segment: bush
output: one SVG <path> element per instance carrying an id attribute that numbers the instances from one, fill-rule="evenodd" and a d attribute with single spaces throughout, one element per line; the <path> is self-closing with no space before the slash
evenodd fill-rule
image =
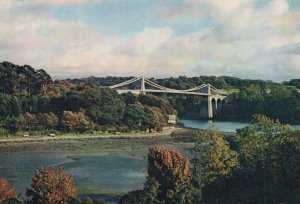
<path id="1" fill-rule="evenodd" d="M 69 199 L 69 200 L 68 204 L 105 204 L 105 201 L 101 199 L 93 199 L 89 197 L 86 197 L 82 199 L 80 198 L 73 198 Z"/>
<path id="2" fill-rule="evenodd" d="M 9 135 L 9 131 L 7 129 L 0 127 L 0 136 L 8 136 Z"/>
<path id="3" fill-rule="evenodd" d="M 26 202 L 20 198 L 14 197 L 15 198 L 11 198 L 7 203 L 8 204 L 25 204 Z"/>
<path id="4" fill-rule="evenodd" d="M 88 197 L 84 198 L 83 198 L 81 202 L 81 204 L 94 204 L 94 202 L 92 198 Z"/>

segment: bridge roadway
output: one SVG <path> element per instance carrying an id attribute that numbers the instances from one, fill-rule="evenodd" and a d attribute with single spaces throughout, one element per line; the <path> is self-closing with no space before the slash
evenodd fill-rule
<path id="1" fill-rule="evenodd" d="M 130 92 L 134 94 L 138 94 L 137 95 L 141 93 L 163 93 L 180 94 L 197 95 L 205 96 L 209 96 L 209 94 L 207 93 L 194 92 L 190 92 L 178 90 L 163 90 L 147 89 L 143 90 L 145 91 L 137 90 L 128 90 L 130 89 L 126 90 L 118 89 L 116 91 L 120 94 Z"/>

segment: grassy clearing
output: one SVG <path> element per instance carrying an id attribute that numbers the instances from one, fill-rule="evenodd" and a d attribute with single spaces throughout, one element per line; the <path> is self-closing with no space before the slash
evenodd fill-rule
<path id="1" fill-rule="evenodd" d="M 239 93 L 240 89 L 234 88 L 227 88 L 225 89 L 221 89 L 221 90 L 226 92 L 230 94 L 235 93 Z"/>

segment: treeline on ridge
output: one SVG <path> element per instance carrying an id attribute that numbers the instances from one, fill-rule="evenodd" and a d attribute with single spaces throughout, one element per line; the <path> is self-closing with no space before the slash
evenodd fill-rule
<path id="1" fill-rule="evenodd" d="M 118 96 L 116 92 L 107 89 L 108 86 L 126 81 L 134 77 L 92 77 L 79 79 L 53 80 L 43 69 L 36 70 L 27 65 L 19 66 L 8 62 L 0 63 L 0 124 L 4 126 L 6 120 L 11 124 L 15 124 L 11 119 L 27 113 L 36 115 L 39 119 L 52 117 L 53 121 L 57 121 L 54 128 L 64 131 L 83 131 L 87 129 L 104 130 L 118 128 L 116 131 L 128 131 L 128 125 L 134 125 L 136 129 L 148 129 L 142 125 L 138 128 L 136 124 L 140 124 L 139 120 L 143 121 L 143 117 L 134 119 L 137 122 L 127 125 L 124 116 L 128 117 L 128 112 L 145 112 L 146 115 L 152 111 L 152 117 L 156 116 L 156 121 L 162 121 L 166 122 L 167 115 L 177 113 L 180 118 L 184 118 L 199 119 L 200 108 L 206 105 L 201 96 L 196 96 L 173 94 L 155 94 L 155 96 L 148 95 L 137 97 L 130 95 Z M 229 94 L 228 101 L 219 109 L 214 113 L 215 119 L 219 120 L 244 121 L 249 121 L 253 114 L 261 113 L 285 123 L 300 124 L 300 106 L 299 79 L 294 79 L 281 83 L 276 83 L 271 81 L 243 79 L 235 77 L 222 76 L 218 77 L 212 76 L 189 77 L 181 76 L 159 79 L 151 78 L 150 80 L 168 88 L 179 89 L 186 89 L 209 83 L 218 88 L 227 91 Z M 74 118 L 75 124 L 67 124 L 61 123 L 63 118 Z M 21 121 L 25 118 L 32 118 L 35 122 L 35 117 L 28 114 L 18 119 Z M 41 129 L 45 127 L 41 124 L 37 124 L 36 128 L 32 127 L 24 129 Z M 145 104 L 144 98 L 150 97 L 152 101 L 151 104 Z M 38 116 L 39 113 L 52 113 L 51 115 L 42 115 Z M 11 130 L 23 127 L 6 127 Z M 63 111 L 70 111 L 74 113 L 64 113 Z M 119 112 L 120 110 L 121 116 L 114 114 Z M 159 125 L 153 125 L 163 127 L 163 122 Z M 53 128 L 53 125 L 48 125 L 48 128 Z M 77 130 L 72 127 L 81 127 Z M 26 123 L 20 126 L 26 127 Z M 54 113 L 57 119 L 53 118 Z M 138 117 L 132 115 L 129 117 Z M 142 109 L 139 105 L 143 105 Z M 86 98 L 92 101 L 85 100 Z"/>
<path id="2" fill-rule="evenodd" d="M 47 134 L 56 130 L 64 132 L 87 132 L 85 131 L 119 132 L 155 130 L 159 130 L 166 125 L 169 114 L 176 114 L 168 100 L 155 96 L 149 94 L 137 96 L 130 93 L 119 95 L 116 91 L 106 88 L 97 87 L 90 84 L 74 84 L 64 81 L 53 81 L 49 75 L 43 70 L 36 70 L 27 65 L 22 66 L 18 66 L 8 62 L 4 62 L 0 64 L 0 128 L 0 134 L 5 134 L 14 133 L 20 131 L 27 131 L 32 133 L 35 131 L 43 131 L 38 134 Z M 9 89 L 6 86 L 13 87 Z"/>
<path id="3" fill-rule="evenodd" d="M 296 124 L 300 124 L 300 95 L 299 91 L 300 83 L 300 79 L 294 79 L 280 83 L 276 83 L 271 81 L 243 79 L 235 77 L 222 76 L 218 77 L 214 76 L 209 76 L 189 77 L 181 76 L 159 79 L 151 78 L 150 80 L 159 84 L 159 85 L 174 89 L 182 90 L 192 88 L 204 84 L 210 84 L 229 93 L 228 102 L 214 114 L 215 119 L 221 120 L 242 121 L 240 120 L 249 121 L 254 114 L 261 113 L 266 115 L 275 119 L 279 118 L 281 122 Z M 199 114 L 201 106 L 205 106 L 201 96 L 196 96 L 172 94 L 155 94 L 161 97 L 166 98 L 170 101 L 172 105 L 177 111 L 180 118 L 184 118 L 199 119 Z M 90 78 L 74 79 L 65 80 L 76 84 L 85 83 L 89 83 L 98 86 L 107 86 L 112 85 L 126 81 L 133 77 L 88 77 Z"/>

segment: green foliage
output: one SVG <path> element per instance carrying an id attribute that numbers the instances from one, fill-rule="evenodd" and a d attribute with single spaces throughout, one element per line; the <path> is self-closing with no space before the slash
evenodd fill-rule
<path id="1" fill-rule="evenodd" d="M 27 202 L 25 201 L 20 198 L 15 197 L 11 199 L 6 203 L 9 204 L 24 204 Z"/>
<path id="2" fill-rule="evenodd" d="M 139 100 L 141 104 L 153 107 L 156 107 L 160 109 L 165 115 L 172 114 L 174 113 L 174 111 L 169 101 L 163 98 L 159 97 L 149 94 L 142 94 L 140 95 L 139 96 Z"/>
<path id="3" fill-rule="evenodd" d="M 81 204 L 94 204 L 94 202 L 92 198 L 86 197 L 87 198 L 83 198 L 81 201 Z"/>
<path id="4" fill-rule="evenodd" d="M 8 136 L 9 135 L 9 131 L 7 129 L 0 127 L 0 136 Z"/>
<path id="5" fill-rule="evenodd" d="M 123 117 L 124 113 L 125 104 L 123 98 L 114 91 L 109 89 L 92 89 L 84 94 L 83 96 L 86 101 L 87 101 L 88 105 L 87 110 L 87 114 L 91 117 L 93 121 L 101 125 L 115 125 L 119 124 Z"/>
<path id="6" fill-rule="evenodd" d="M 15 65 L 9 62 L 2 62 L 0 65 L 0 93 L 9 94 L 24 95 L 29 97 L 32 95 L 42 94 L 46 85 L 53 82 L 51 78 L 43 69 L 37 70 L 34 69 L 28 65 L 21 66 Z"/>
<path id="7" fill-rule="evenodd" d="M 152 112 L 148 111 L 140 104 L 138 103 L 136 104 L 129 104 L 125 109 L 123 121 L 130 129 L 135 130 L 144 130 L 149 129 L 152 125 L 153 127 L 153 117 Z"/>
<path id="8" fill-rule="evenodd" d="M 202 188 L 203 186 L 208 185 L 215 184 L 231 176 L 234 170 L 238 165 L 237 157 L 237 153 L 230 149 L 228 142 L 224 140 L 223 135 L 217 129 L 211 128 L 208 130 L 202 131 L 197 134 L 195 141 L 195 145 L 192 150 L 193 157 L 192 161 L 193 167 L 193 172 L 192 176 L 193 182 L 198 188 Z"/>
<path id="9" fill-rule="evenodd" d="M 291 186 L 295 185 L 293 181 L 300 179 L 300 169 L 297 168 L 300 164 L 300 134 L 299 130 L 293 131 L 289 125 L 282 125 L 279 121 L 275 121 L 263 115 L 256 115 L 253 120 L 250 126 L 240 131 L 238 135 L 239 139 L 239 144 L 241 165 L 248 169 L 250 173 L 264 175 L 261 181 L 272 182 L 291 185 Z"/>
<path id="10" fill-rule="evenodd" d="M 226 189 L 222 191 L 218 191 L 214 196 L 211 195 L 205 198 L 210 202 L 215 203 L 218 198 L 220 202 L 225 201 L 232 203 L 297 203 L 300 201 L 299 192 L 300 168 L 299 170 L 300 160 L 300 134 L 299 130 L 294 130 L 289 126 L 283 125 L 277 120 L 273 120 L 263 115 L 255 115 L 250 126 L 240 130 L 237 135 L 238 156 L 240 162 L 240 166 L 226 182 Z"/>
<path id="11" fill-rule="evenodd" d="M 120 204 L 139 204 L 150 203 L 156 204 L 160 203 L 156 200 L 155 201 L 150 197 L 148 197 L 146 193 L 142 190 L 136 190 L 138 191 L 133 191 L 129 192 L 123 196 L 121 198 L 118 202 Z"/>
<path id="12" fill-rule="evenodd" d="M 287 123 L 300 123 L 300 94 L 298 91 L 289 89 L 290 88 L 284 86 L 271 89 L 265 89 L 259 86 L 252 86 L 245 88 L 241 89 L 238 94 L 233 94 L 229 96 L 229 102 L 224 105 L 217 116 L 219 119 L 244 120 L 250 120 L 253 115 L 258 113 L 267 115 L 272 118 L 279 119 Z"/>
<path id="13" fill-rule="evenodd" d="M 76 197 L 78 198 L 70 198 L 68 202 L 68 204 L 105 204 L 106 202 L 104 200 L 100 199 L 93 199 L 89 197 L 81 198 L 83 199 Z"/>

